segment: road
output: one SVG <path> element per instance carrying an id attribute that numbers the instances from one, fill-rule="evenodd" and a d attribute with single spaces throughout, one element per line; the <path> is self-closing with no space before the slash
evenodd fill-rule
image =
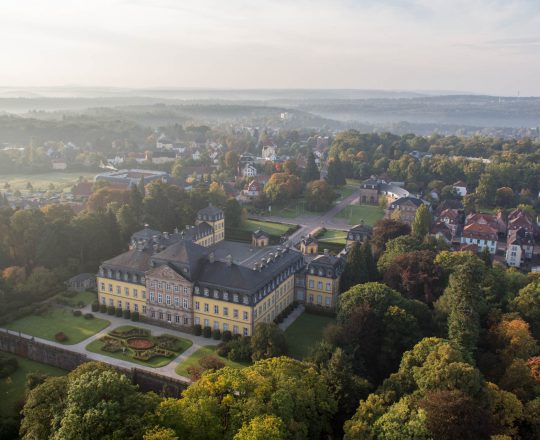
<path id="1" fill-rule="evenodd" d="M 335 216 L 349 205 L 357 203 L 359 199 L 359 191 L 356 192 L 345 198 L 332 207 L 329 211 L 319 216 L 315 215 L 302 215 L 292 219 L 278 216 L 251 216 L 258 220 L 285 223 L 292 223 L 300 225 L 299 229 L 288 238 L 294 244 L 298 243 L 301 237 L 313 232 L 318 228 L 322 227 L 339 230 L 348 231 L 351 227 L 345 219 L 337 218 Z"/>

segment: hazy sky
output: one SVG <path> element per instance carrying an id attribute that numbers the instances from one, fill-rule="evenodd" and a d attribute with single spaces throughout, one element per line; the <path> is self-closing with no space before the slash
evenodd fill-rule
<path id="1" fill-rule="evenodd" d="M 511 95 L 540 95 L 540 0 L 201 0 L 0 0 L 0 86 L 53 86 L 62 85 L 142 87 L 266 88 L 332 88 L 454 90 Z"/>

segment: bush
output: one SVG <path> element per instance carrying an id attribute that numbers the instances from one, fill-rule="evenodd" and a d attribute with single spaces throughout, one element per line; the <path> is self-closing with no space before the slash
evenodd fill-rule
<path id="1" fill-rule="evenodd" d="M 227 330 L 225 330 L 222 334 L 222 339 L 224 342 L 228 342 L 232 339 L 232 335 L 231 331 Z"/>
<path id="2" fill-rule="evenodd" d="M 210 338 L 212 334 L 212 330 L 209 326 L 205 326 L 203 330 L 203 336 L 206 338 Z"/>
<path id="3" fill-rule="evenodd" d="M 100 310 L 100 306 L 98 302 L 93 302 L 91 308 L 94 313 L 99 311 Z"/>
<path id="4" fill-rule="evenodd" d="M 67 334 L 66 336 L 65 333 L 61 332 L 59 332 L 55 334 L 55 340 L 59 342 L 64 342 L 68 340 Z"/>
<path id="5" fill-rule="evenodd" d="M 217 347 L 216 352 L 219 356 L 225 357 L 229 357 L 228 356 L 230 349 L 229 344 L 225 343 L 222 343 Z"/>
<path id="6" fill-rule="evenodd" d="M 231 361 L 242 362 L 250 362 L 252 354 L 251 343 L 251 337 L 242 337 L 240 338 L 233 338 L 233 340 L 228 343 L 229 350 L 228 357 Z"/>
<path id="7" fill-rule="evenodd" d="M 139 321 L 139 312 L 135 311 L 131 314 L 131 319 L 132 321 L 137 322 Z"/>
<path id="8" fill-rule="evenodd" d="M 131 314 L 130 310 L 123 310 L 122 314 L 124 319 L 129 319 L 131 318 Z"/>
<path id="9" fill-rule="evenodd" d="M 196 336 L 200 336 L 202 333 L 202 326 L 199 324 L 195 324 L 193 327 L 193 334 Z"/>
<path id="10" fill-rule="evenodd" d="M 106 313 L 107 311 L 107 306 L 105 304 L 101 304 L 99 307 L 99 311 L 102 313 Z"/>
<path id="11" fill-rule="evenodd" d="M 220 340 L 221 338 L 221 333 L 219 329 L 214 329 L 212 332 L 212 338 L 215 340 Z"/>
<path id="12" fill-rule="evenodd" d="M 203 373 L 204 373 L 204 369 L 201 367 L 196 365 L 192 365 L 187 368 L 187 371 L 191 380 L 195 382 L 195 381 L 199 380 Z"/>
<path id="13" fill-rule="evenodd" d="M 9 357 L 1 355 L 0 356 L 0 378 L 8 377 L 9 376 L 15 372 L 18 368 L 18 362 L 16 358 L 14 357 Z"/>
<path id="14" fill-rule="evenodd" d="M 201 367 L 205 370 L 214 370 L 216 371 L 220 369 L 225 367 L 225 363 L 220 359 L 217 357 L 213 355 L 207 355 L 199 360 L 199 363 Z"/>
<path id="15" fill-rule="evenodd" d="M 115 315 L 115 307 L 113 306 L 109 306 L 108 305 L 107 310 L 108 315 Z"/>
<path id="16" fill-rule="evenodd" d="M 74 316 L 78 317 L 82 315 L 82 312 L 79 310 L 73 310 L 72 312 Z"/>
<path id="17" fill-rule="evenodd" d="M 336 317 L 336 312 L 333 310 L 324 307 L 319 305 L 311 304 L 305 304 L 305 312 L 309 314 L 312 314 L 320 316 Z"/>
<path id="18" fill-rule="evenodd" d="M 95 316 L 91 313 L 86 313 L 85 315 L 84 313 L 84 318 L 88 320 L 91 319 L 95 318 L 93 317 Z"/>
<path id="19" fill-rule="evenodd" d="M 117 308 L 115 312 L 115 316 L 118 317 L 122 317 L 123 315 L 123 310 L 121 308 Z"/>

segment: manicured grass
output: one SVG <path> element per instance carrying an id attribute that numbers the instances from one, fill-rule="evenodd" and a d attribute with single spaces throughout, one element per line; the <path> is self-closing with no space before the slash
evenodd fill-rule
<path id="1" fill-rule="evenodd" d="M 76 344 L 99 332 L 108 326 L 110 322 L 101 318 L 86 319 L 82 316 L 75 317 L 70 310 L 57 307 L 53 307 L 46 312 L 42 316 L 34 315 L 27 316 L 5 325 L 9 329 L 53 341 L 55 341 L 55 334 L 62 332 L 69 338 L 63 344 L 70 345 Z"/>
<path id="2" fill-rule="evenodd" d="M 31 182 L 34 190 L 48 190 L 51 183 L 58 189 L 64 188 L 65 189 L 71 188 L 81 176 L 91 182 L 96 174 L 97 173 L 79 172 L 65 172 L 53 171 L 53 172 L 34 174 L 5 174 L 0 177 L 0 187 L 3 187 L 7 181 L 10 185 L 12 191 L 18 189 L 24 192 L 26 189 L 27 182 Z"/>
<path id="3" fill-rule="evenodd" d="M 272 206 L 272 211 L 268 214 L 273 216 L 293 219 L 300 216 L 310 215 L 315 216 L 321 213 L 317 213 L 307 210 L 305 206 L 305 199 L 298 199 L 292 201 L 286 205 L 281 207 L 276 206 Z"/>
<path id="4" fill-rule="evenodd" d="M 344 209 L 337 214 L 336 217 L 341 218 L 347 219 L 350 225 L 354 225 L 359 224 L 363 220 L 365 224 L 372 226 L 380 219 L 385 215 L 382 208 L 376 205 L 349 205 Z"/>
<path id="5" fill-rule="evenodd" d="M 134 350 L 126 346 L 124 352 L 112 352 L 101 350 L 105 343 L 98 339 L 97 339 L 86 346 L 86 350 L 95 353 L 136 364 L 157 368 L 167 365 L 175 358 L 186 350 L 192 345 L 192 341 L 177 336 L 173 336 L 181 342 L 181 348 L 179 351 L 175 351 L 175 356 L 173 357 L 156 356 L 146 361 L 133 358 Z M 116 327 L 114 330 L 122 332 L 123 331 L 128 331 L 137 327 L 134 326 L 127 325 L 125 326 Z M 152 335 L 147 338 L 152 339 Z"/>
<path id="6" fill-rule="evenodd" d="M 253 231 L 257 230 L 259 228 L 272 235 L 280 236 L 287 232 L 288 229 L 295 226 L 291 224 L 277 223 L 262 221 L 252 219 L 248 219 L 242 223 L 241 228 L 246 230 Z"/>
<path id="7" fill-rule="evenodd" d="M 243 368 L 249 365 L 248 363 L 235 362 L 223 357 L 217 355 L 215 352 L 217 348 L 216 346 L 205 346 L 194 353 L 190 356 L 183 362 L 176 367 L 176 373 L 181 376 L 188 377 L 190 376 L 187 370 L 190 366 L 198 364 L 198 361 L 202 358 L 209 355 L 214 355 L 224 362 L 226 366 L 234 368 Z"/>
<path id="8" fill-rule="evenodd" d="M 322 338 L 324 328 L 329 324 L 335 322 L 335 319 L 331 317 L 321 316 L 304 312 L 303 314 L 299 316 L 293 324 L 286 329 L 285 334 L 288 346 L 290 356 L 301 360 L 309 354 L 313 348 Z"/>
<path id="9" fill-rule="evenodd" d="M 10 376 L 5 378 L 0 379 L 0 414 L 7 416 L 16 416 L 17 411 L 15 407 L 17 403 L 25 398 L 26 388 L 26 375 L 33 372 L 38 372 L 52 376 L 60 376 L 68 373 L 67 371 L 11 354 L 2 352 L 5 356 L 17 358 L 19 365 L 18 369 Z"/>
<path id="10" fill-rule="evenodd" d="M 347 233 L 346 231 L 334 230 L 330 229 L 325 232 L 317 237 L 318 241 L 324 243 L 328 243 L 345 244 L 346 240 Z"/>
<path id="11" fill-rule="evenodd" d="M 58 297 L 63 303 L 72 307 L 78 307 L 81 302 L 85 305 L 91 304 L 97 300 L 97 295 L 93 292 L 85 291 L 83 292 L 77 292 L 73 297 L 64 296 L 64 294 L 60 294 Z"/>

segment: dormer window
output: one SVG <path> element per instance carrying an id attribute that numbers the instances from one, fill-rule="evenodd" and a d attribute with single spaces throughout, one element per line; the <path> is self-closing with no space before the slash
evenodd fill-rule
<path id="1" fill-rule="evenodd" d="M 249 299 L 247 295 L 243 297 L 243 303 L 247 305 L 248 303 L 249 305 Z"/>
<path id="2" fill-rule="evenodd" d="M 204 296 L 209 296 L 209 290 L 208 288 L 204 288 Z"/>
<path id="3" fill-rule="evenodd" d="M 224 300 L 228 300 L 229 299 L 229 295 L 227 291 L 224 291 L 223 294 L 223 298 Z"/>
<path id="4" fill-rule="evenodd" d="M 215 299 L 219 298 L 219 292 L 216 288 L 213 293 L 214 298 L 217 298 Z"/>
<path id="5" fill-rule="evenodd" d="M 234 294 L 233 297 L 233 301 L 237 303 L 239 300 L 239 298 L 237 294 Z"/>
<path id="6" fill-rule="evenodd" d="M 196 295 L 197 293 L 197 296 L 200 292 L 200 290 L 198 286 L 195 286 L 194 291 Z"/>

